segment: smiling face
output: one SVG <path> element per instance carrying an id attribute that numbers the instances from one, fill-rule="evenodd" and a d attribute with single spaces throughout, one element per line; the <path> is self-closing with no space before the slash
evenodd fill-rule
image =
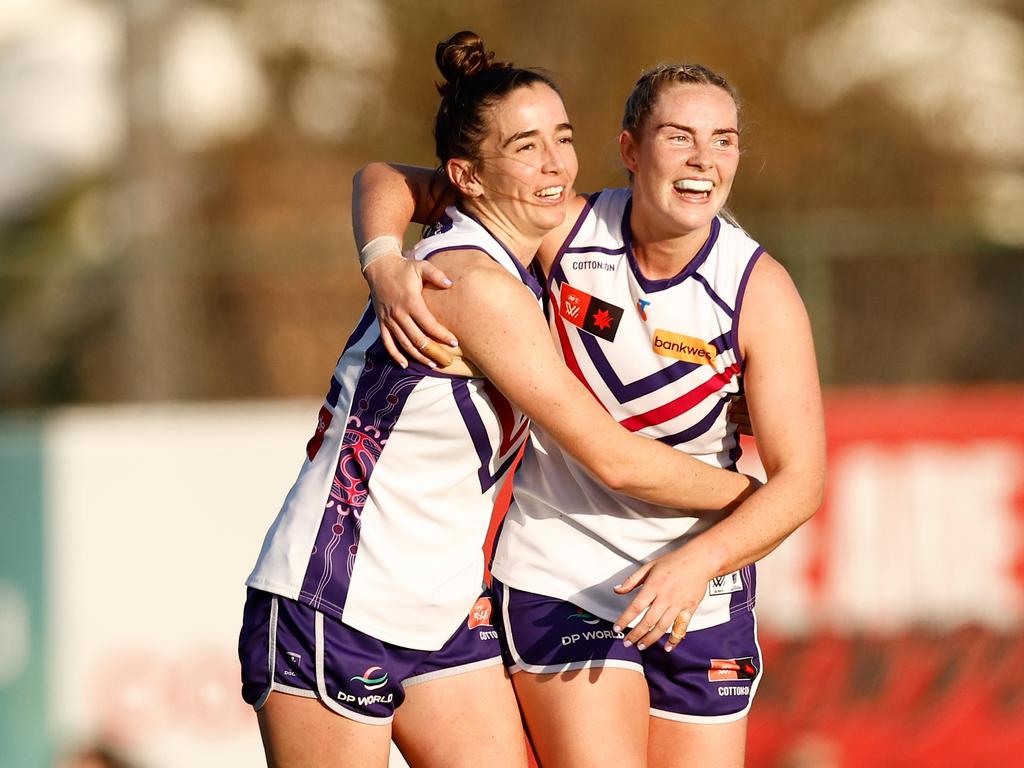
<path id="1" fill-rule="evenodd" d="M 635 237 L 651 240 L 666 240 L 693 234 L 707 235 L 713 218 L 726 203 L 739 162 L 739 140 L 737 108 L 732 96 L 716 85 L 671 83 L 662 88 L 637 137 L 626 130 L 620 136 L 620 149 L 623 161 L 633 175 L 633 224 Z"/>
<path id="2" fill-rule="evenodd" d="M 448 162 L 449 176 L 462 195 L 464 203 L 485 222 L 501 229 L 500 235 L 507 239 L 539 238 L 563 222 L 566 213 L 568 198 L 578 170 L 578 164 L 573 144 L 573 132 L 560 96 L 547 85 L 536 83 L 529 86 L 517 88 L 488 110 L 488 132 L 480 146 L 480 160 L 453 159 Z"/>

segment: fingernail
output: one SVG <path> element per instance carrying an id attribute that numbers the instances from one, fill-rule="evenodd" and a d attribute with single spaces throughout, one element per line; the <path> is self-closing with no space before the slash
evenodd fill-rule
<path id="1" fill-rule="evenodd" d="M 432 361 L 428 361 L 427 364 L 431 369 L 435 369 L 437 368 L 437 364 Z"/>
<path id="2" fill-rule="evenodd" d="M 617 633 L 619 633 L 622 631 L 620 626 L 617 625 L 613 625 L 613 631 Z"/>
<path id="3" fill-rule="evenodd" d="M 632 646 L 632 642 L 628 640 L 624 640 L 623 646 L 627 648 Z"/>
<path id="4" fill-rule="evenodd" d="M 637 649 L 640 651 L 643 651 L 646 647 L 647 646 L 643 643 L 641 643 L 637 645 Z"/>
<path id="5" fill-rule="evenodd" d="M 669 653 L 673 651 L 675 647 L 675 646 L 666 643 L 665 650 L 668 654 Z"/>
<path id="6" fill-rule="evenodd" d="M 453 337 L 448 340 L 449 345 L 452 347 L 457 347 L 458 345 L 458 340 Z"/>
<path id="7" fill-rule="evenodd" d="M 443 281 L 444 286 L 446 287 L 450 287 L 454 284 L 453 283 L 450 279 L 446 278 Z"/>

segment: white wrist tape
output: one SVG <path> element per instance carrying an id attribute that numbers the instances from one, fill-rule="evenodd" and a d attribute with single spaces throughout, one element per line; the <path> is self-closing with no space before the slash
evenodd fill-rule
<path id="1" fill-rule="evenodd" d="M 392 235 L 383 235 L 372 239 L 360 249 L 359 256 L 361 270 L 364 274 L 368 266 L 375 261 L 387 255 L 396 255 L 402 258 L 402 243 L 398 238 Z"/>

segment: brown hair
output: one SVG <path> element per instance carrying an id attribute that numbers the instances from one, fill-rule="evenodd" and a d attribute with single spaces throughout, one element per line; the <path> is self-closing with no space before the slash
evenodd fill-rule
<path id="1" fill-rule="evenodd" d="M 637 82 L 626 101 L 621 128 L 630 132 L 637 140 L 661 92 L 665 86 L 673 83 L 709 85 L 719 87 L 731 96 L 739 112 L 740 102 L 737 92 L 725 78 L 706 67 L 696 64 L 660 64 L 652 69 L 645 71 Z"/>
<path id="2" fill-rule="evenodd" d="M 458 158 L 480 161 L 479 148 L 488 130 L 485 111 L 517 88 L 543 83 L 560 94 L 556 85 L 546 76 L 533 70 L 517 68 L 508 63 L 494 61 L 494 53 L 486 50 L 483 40 L 473 31 L 461 31 L 438 43 L 435 52 L 435 61 L 445 81 L 436 85 L 442 98 L 435 122 L 434 133 L 437 156 L 443 167 L 449 159 Z"/>

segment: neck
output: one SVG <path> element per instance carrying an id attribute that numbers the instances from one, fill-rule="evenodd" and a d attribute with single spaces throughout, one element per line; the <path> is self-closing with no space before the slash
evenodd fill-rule
<path id="1" fill-rule="evenodd" d="M 638 265 L 645 277 L 656 280 L 672 278 L 681 272 L 701 250 L 710 235 L 711 229 L 710 221 L 706 226 L 682 234 L 656 231 L 653 227 L 639 219 L 634 205 L 630 218 L 631 238 L 632 249 Z"/>
<path id="2" fill-rule="evenodd" d="M 460 201 L 460 207 L 474 218 L 518 260 L 523 267 L 527 267 L 533 260 L 546 233 L 525 233 L 516 228 L 501 211 L 491 206 L 481 205 L 471 198 Z"/>

